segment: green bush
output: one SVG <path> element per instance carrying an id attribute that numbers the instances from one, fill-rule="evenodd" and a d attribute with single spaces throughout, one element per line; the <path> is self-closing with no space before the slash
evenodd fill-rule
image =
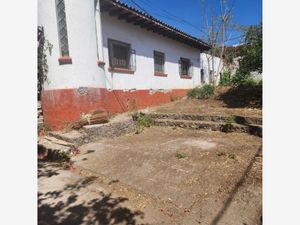
<path id="1" fill-rule="evenodd" d="M 207 84 L 206 84 L 201 87 L 196 87 L 191 90 L 187 93 L 187 96 L 190 98 L 202 99 L 206 99 L 213 95 L 214 93 L 214 86 Z"/>
<path id="2" fill-rule="evenodd" d="M 249 73 L 243 73 L 240 71 L 238 69 L 232 78 L 232 84 L 235 86 L 239 86 L 247 83 L 248 81 L 249 83 L 251 78 Z"/>
<path id="3" fill-rule="evenodd" d="M 224 86 L 230 86 L 232 83 L 231 73 L 229 71 L 225 71 L 221 74 L 220 79 L 219 85 Z"/>
<path id="4" fill-rule="evenodd" d="M 149 126 L 153 125 L 153 120 L 150 116 L 143 113 L 137 113 L 133 115 L 133 119 L 136 121 L 138 126 L 141 127 L 151 127 Z"/>

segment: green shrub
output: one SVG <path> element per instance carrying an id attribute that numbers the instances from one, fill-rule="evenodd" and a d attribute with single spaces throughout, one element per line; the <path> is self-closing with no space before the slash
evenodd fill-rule
<path id="1" fill-rule="evenodd" d="M 146 127 L 150 127 L 153 123 L 153 120 L 150 116 L 146 115 L 141 115 L 143 116 L 139 116 L 137 122 L 140 126 Z"/>
<path id="2" fill-rule="evenodd" d="M 232 84 L 235 86 L 239 86 L 244 84 L 251 79 L 250 74 L 246 73 L 243 73 L 240 71 L 238 69 L 232 78 Z"/>
<path id="3" fill-rule="evenodd" d="M 232 83 L 231 73 L 229 71 L 225 71 L 221 74 L 220 79 L 219 85 L 224 86 L 230 86 Z"/>
<path id="4" fill-rule="evenodd" d="M 58 152 L 57 157 L 57 161 L 62 162 L 69 162 L 70 160 L 70 153 L 68 152 Z"/>
<path id="5" fill-rule="evenodd" d="M 187 96 L 190 98 L 202 99 L 206 99 L 213 95 L 214 93 L 214 86 L 207 84 L 206 84 L 201 87 L 196 87 L 191 90 L 187 93 Z"/>
<path id="6" fill-rule="evenodd" d="M 262 80 L 255 80 L 251 75 L 246 73 L 242 73 L 242 72 L 238 70 L 234 76 L 232 78 L 232 82 L 234 86 L 254 87 L 262 86 Z"/>
<path id="7" fill-rule="evenodd" d="M 137 122 L 137 126 L 142 127 L 149 127 L 154 124 L 152 123 L 154 122 L 152 118 L 150 116 L 143 113 L 134 113 L 136 114 L 132 115 L 133 119 Z"/>

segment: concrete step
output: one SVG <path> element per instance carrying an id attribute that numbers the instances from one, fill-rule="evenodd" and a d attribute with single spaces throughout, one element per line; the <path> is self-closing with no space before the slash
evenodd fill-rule
<path id="1" fill-rule="evenodd" d="M 49 136 L 51 136 L 64 141 L 71 143 L 75 146 L 77 147 L 85 143 L 88 143 L 89 137 L 88 139 L 88 135 L 84 132 L 81 132 L 76 130 L 72 130 L 68 132 L 61 131 L 49 132 Z"/>
<path id="2" fill-rule="evenodd" d="M 38 151 L 39 159 L 44 159 L 46 158 L 52 160 L 61 160 L 63 156 L 65 161 L 69 161 L 70 159 L 70 155 L 71 151 L 74 147 L 73 144 L 65 142 L 61 140 L 55 138 L 53 137 L 45 136 L 38 139 Z"/>
<path id="3" fill-rule="evenodd" d="M 202 121 L 223 122 L 227 123 L 229 122 L 233 122 L 238 124 L 247 125 L 253 124 L 256 125 L 262 125 L 262 118 L 260 117 L 250 117 L 235 115 L 211 115 L 191 114 L 185 114 L 165 113 L 150 113 L 149 116 L 154 119 L 164 119 L 181 120 Z"/>
<path id="4" fill-rule="evenodd" d="M 262 127 L 259 125 L 243 125 L 235 123 L 214 122 L 212 121 L 198 121 L 171 119 L 154 119 L 154 125 L 159 126 L 167 126 L 185 128 L 193 129 L 206 130 L 212 131 L 231 132 L 239 132 L 252 134 L 258 136 L 262 137 Z"/>
<path id="5" fill-rule="evenodd" d="M 42 138 L 55 144 L 56 144 L 69 147 L 75 147 L 74 144 L 60 139 L 58 139 L 52 136 L 45 136 Z"/>

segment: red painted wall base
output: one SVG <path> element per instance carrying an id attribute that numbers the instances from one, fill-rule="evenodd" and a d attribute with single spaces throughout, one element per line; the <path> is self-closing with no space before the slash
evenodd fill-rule
<path id="1" fill-rule="evenodd" d="M 80 88 L 78 89 L 65 89 L 47 90 L 42 92 L 42 104 L 44 119 L 44 124 L 52 130 L 59 130 L 64 128 L 70 123 L 75 121 L 80 118 L 81 113 L 88 113 L 97 110 L 104 110 L 113 113 L 125 112 L 130 110 L 146 108 L 146 107 L 159 105 L 165 103 L 170 102 L 172 98 L 185 96 L 188 90 L 186 89 L 174 89 L 168 92 L 163 92 L 159 91 L 151 93 L 151 90 L 124 91 L 120 90 L 109 91 L 104 88 Z"/>

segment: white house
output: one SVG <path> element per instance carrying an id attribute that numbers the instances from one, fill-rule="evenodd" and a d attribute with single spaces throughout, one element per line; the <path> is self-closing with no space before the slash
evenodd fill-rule
<path id="1" fill-rule="evenodd" d="M 210 48 L 205 42 L 179 30 L 116 0 L 38 0 L 38 25 L 43 27 L 45 37 L 53 46 L 52 52 L 46 56 L 49 70 L 47 75 L 48 81 L 44 83 L 42 94 L 42 105 L 44 117 L 44 123 L 53 129 L 60 129 L 69 123 L 78 119 L 82 113 L 87 113 L 98 109 L 115 113 L 166 103 L 174 97 L 184 96 L 189 89 L 209 81 L 208 75 L 210 71 L 204 58 L 204 52 Z"/>

